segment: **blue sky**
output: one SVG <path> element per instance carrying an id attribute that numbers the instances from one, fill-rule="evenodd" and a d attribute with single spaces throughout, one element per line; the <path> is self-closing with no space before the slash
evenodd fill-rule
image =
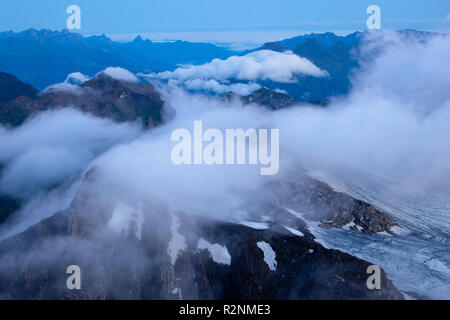
<path id="1" fill-rule="evenodd" d="M 0 12 L 0 31 L 11 30 L 18 31 L 32 27 L 40 29 L 46 28 L 59 30 L 65 28 L 67 16 L 66 7 L 74 3 L 81 8 L 82 16 L 81 32 L 85 34 L 119 34 L 193 32 L 232 32 L 243 31 L 262 32 L 269 31 L 282 33 L 286 31 L 300 31 L 304 32 L 317 31 L 337 31 L 346 32 L 365 29 L 365 22 L 367 18 L 366 9 L 371 4 L 379 5 L 381 9 L 383 28 L 394 29 L 412 28 L 426 30 L 447 30 L 450 26 L 450 0 L 316 0 L 312 1 L 296 0 L 220 0 L 55 0 L 3 0 Z"/>

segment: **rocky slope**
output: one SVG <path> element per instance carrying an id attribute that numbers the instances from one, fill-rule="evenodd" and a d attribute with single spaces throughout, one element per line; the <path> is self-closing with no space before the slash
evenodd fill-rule
<path id="1" fill-rule="evenodd" d="M 290 208 L 300 212 L 304 212 L 307 219 L 320 222 L 319 226 L 323 228 L 338 228 L 347 227 L 355 231 L 359 231 L 370 234 L 370 233 L 385 232 L 392 234 L 391 228 L 398 225 L 389 215 L 379 210 L 367 203 L 351 197 L 344 193 L 334 191 L 331 187 L 324 183 L 304 175 L 293 180 L 278 182 L 274 182 L 270 185 L 269 190 L 273 190 L 270 195 L 275 203 L 277 203 L 281 206 Z"/>
<path id="2" fill-rule="evenodd" d="M 292 106 L 299 103 L 295 99 L 287 94 L 280 92 L 274 91 L 264 87 L 246 96 L 240 96 L 236 94 L 232 93 L 223 94 L 222 98 L 226 100 L 239 99 L 245 104 L 249 104 L 253 103 L 258 105 L 263 106 L 271 110 L 277 110 Z"/>

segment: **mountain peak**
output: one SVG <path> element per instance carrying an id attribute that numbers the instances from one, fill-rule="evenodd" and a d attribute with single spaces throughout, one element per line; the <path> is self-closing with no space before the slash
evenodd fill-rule
<path id="1" fill-rule="evenodd" d="M 148 39 L 143 39 L 141 35 L 137 35 L 133 41 L 131 43 L 135 45 L 145 44 L 145 43 L 149 44 L 147 43 L 152 43 L 152 41 Z"/>
<path id="2" fill-rule="evenodd" d="M 97 89 L 111 88 L 121 86 L 120 84 L 121 82 L 104 72 L 100 72 L 94 77 L 87 81 L 86 81 L 79 86 L 82 87 L 89 87 Z"/>
<path id="3" fill-rule="evenodd" d="M 88 40 L 95 40 L 101 42 L 111 42 L 111 39 L 104 34 L 100 34 L 102 35 L 95 35 L 85 38 Z"/>
<path id="4" fill-rule="evenodd" d="M 265 87 L 262 87 L 251 94 L 241 98 L 245 104 L 254 103 L 267 107 L 272 110 L 278 110 L 283 108 L 288 107 L 296 103 L 294 98 L 285 93 L 274 91 L 269 89 Z"/>
<path id="5" fill-rule="evenodd" d="M 12 35 L 16 35 L 22 38 L 29 40 L 35 40 L 39 41 L 52 40 L 65 41 L 69 39 L 81 40 L 85 38 L 79 33 L 72 32 L 66 29 L 58 30 L 42 29 L 38 30 L 34 28 L 30 28 L 25 30 L 24 30 L 15 34 L 9 34 Z"/>
<path id="6" fill-rule="evenodd" d="M 144 42 L 143 38 L 139 35 L 137 35 L 133 41 L 135 43 L 140 43 Z"/>

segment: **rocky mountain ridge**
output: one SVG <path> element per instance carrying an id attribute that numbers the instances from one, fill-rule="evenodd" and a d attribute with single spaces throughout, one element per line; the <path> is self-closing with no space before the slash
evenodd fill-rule
<path id="1" fill-rule="evenodd" d="M 39 94 L 35 93 L 31 95 L 25 92 L 13 99 L 0 104 L 0 123 L 14 127 L 20 125 L 29 117 L 43 111 L 56 108 L 73 107 L 100 117 L 105 117 L 120 122 L 141 120 L 144 127 L 152 127 L 162 122 L 161 110 L 164 103 L 155 88 L 151 84 L 118 80 L 104 73 L 100 74 L 78 86 L 63 82 L 64 87 L 52 87 Z"/>

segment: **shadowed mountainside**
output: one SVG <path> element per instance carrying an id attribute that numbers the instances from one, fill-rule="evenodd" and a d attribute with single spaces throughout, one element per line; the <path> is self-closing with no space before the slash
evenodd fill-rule
<path id="1" fill-rule="evenodd" d="M 0 104 L 5 102 L 11 100 L 23 95 L 30 97 L 34 97 L 38 94 L 38 90 L 31 85 L 24 83 L 11 74 L 0 72 Z"/>

